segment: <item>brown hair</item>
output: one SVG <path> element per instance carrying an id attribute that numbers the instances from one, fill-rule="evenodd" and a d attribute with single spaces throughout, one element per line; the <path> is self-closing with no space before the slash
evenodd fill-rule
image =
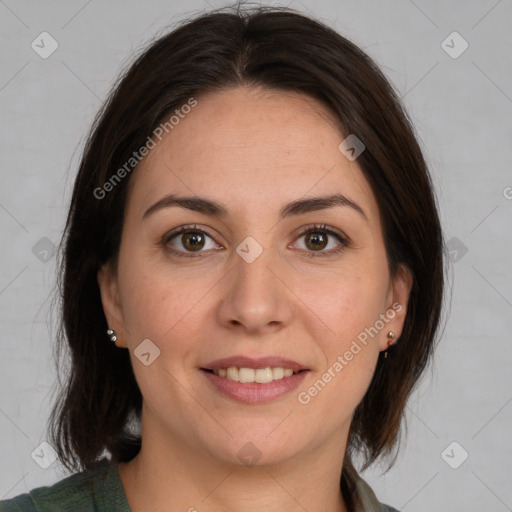
<path id="1" fill-rule="evenodd" d="M 192 98 L 213 91 L 244 85 L 299 92 L 320 100 L 334 113 L 347 134 L 355 134 L 367 147 L 357 160 L 378 201 L 391 276 L 402 262 L 410 269 L 414 280 L 400 342 L 390 349 L 391 359 L 380 358 L 370 387 L 353 415 L 341 486 L 350 494 L 355 479 L 350 455 L 362 453 L 367 466 L 396 446 L 406 402 L 432 354 L 442 308 L 444 284 L 442 234 L 428 169 L 411 125 L 394 90 L 372 60 L 355 45 L 325 25 L 286 8 L 234 8 L 219 10 L 198 16 L 152 43 L 135 61 L 117 83 L 94 122 L 80 163 L 61 246 L 61 279 L 62 323 L 57 360 L 66 343 L 71 355 L 71 369 L 50 417 L 51 438 L 62 463 L 69 469 L 92 468 L 107 449 L 118 462 L 131 460 L 140 450 L 141 437 L 129 429 L 130 418 L 140 418 L 142 398 L 132 370 L 128 351 L 115 348 L 105 335 L 107 327 L 96 277 L 102 263 L 117 261 L 129 174 L 99 200 L 96 193 L 150 137 L 161 120 Z"/>

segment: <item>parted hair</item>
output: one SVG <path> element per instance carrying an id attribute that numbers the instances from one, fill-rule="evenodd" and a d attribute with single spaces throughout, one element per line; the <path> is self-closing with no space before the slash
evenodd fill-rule
<path id="1" fill-rule="evenodd" d="M 390 358 L 380 355 L 373 378 L 352 419 L 340 485 L 349 501 L 355 484 L 354 454 L 361 454 L 365 468 L 383 456 L 395 456 L 403 426 L 406 402 L 430 360 L 438 337 L 442 311 L 444 278 L 443 239 L 431 177 L 411 123 L 396 92 L 375 63 L 360 48 L 324 24 L 289 8 L 236 6 L 194 15 L 151 43 L 138 54 L 117 80 L 95 119 L 86 140 L 74 186 L 59 253 L 58 291 L 60 323 L 55 349 L 60 387 L 49 421 L 50 439 L 65 467 L 72 470 L 93 468 L 108 452 L 114 462 L 130 461 L 140 450 L 141 436 L 130 427 L 132 419 L 141 419 L 142 396 L 134 376 L 128 350 L 115 347 L 105 334 L 108 328 L 102 306 L 97 278 L 98 269 L 107 261 L 115 265 L 119 249 L 128 185 L 136 167 L 99 199 L 97 193 L 151 136 L 161 121 L 192 98 L 200 99 L 203 94 L 245 85 L 302 93 L 320 101 L 335 115 L 346 135 L 355 134 L 366 146 L 357 161 L 374 194 L 379 207 L 390 275 L 395 275 L 401 263 L 409 268 L 413 279 L 403 331 L 397 344 L 389 348 Z"/>

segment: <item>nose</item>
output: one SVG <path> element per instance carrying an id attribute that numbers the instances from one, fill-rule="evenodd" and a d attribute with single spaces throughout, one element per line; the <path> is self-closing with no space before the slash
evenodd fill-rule
<path id="1" fill-rule="evenodd" d="M 236 329 L 247 334 L 260 335 L 277 331 L 288 325 L 292 317 L 293 307 L 291 299 L 294 295 L 286 285 L 286 279 L 278 260 L 271 248 L 263 250 L 261 254 L 253 261 L 249 263 L 236 253 L 234 257 L 234 265 L 226 278 L 225 289 L 218 308 L 219 319 L 222 325 L 231 329 Z"/>

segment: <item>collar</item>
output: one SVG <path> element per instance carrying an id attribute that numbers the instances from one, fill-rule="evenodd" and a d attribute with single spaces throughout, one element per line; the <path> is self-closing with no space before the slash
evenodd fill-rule
<path id="1" fill-rule="evenodd" d="M 356 483 L 357 492 L 359 499 L 359 503 L 354 511 L 355 512 L 385 512 L 389 509 L 378 500 L 374 492 L 367 482 L 363 478 L 359 477 Z"/>

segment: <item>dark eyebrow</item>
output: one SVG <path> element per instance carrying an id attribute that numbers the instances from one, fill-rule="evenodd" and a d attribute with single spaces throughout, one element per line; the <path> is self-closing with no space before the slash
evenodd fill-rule
<path id="1" fill-rule="evenodd" d="M 353 209 L 363 216 L 367 221 L 368 219 L 363 209 L 359 205 L 342 194 L 337 194 L 328 196 L 308 198 L 291 202 L 283 207 L 280 213 L 281 218 L 327 209 L 336 206 L 347 206 Z"/>
<path id="2" fill-rule="evenodd" d="M 221 204 L 205 198 L 197 197 L 178 197 L 172 194 L 170 194 L 162 198 L 147 209 L 143 216 L 143 220 L 151 214 L 164 208 L 176 206 L 195 211 L 207 215 L 226 217 L 228 212 L 227 208 Z"/>
<path id="3" fill-rule="evenodd" d="M 170 194 L 159 200 L 147 209 L 143 216 L 143 220 L 152 214 L 164 208 L 176 206 L 191 210 L 202 214 L 216 216 L 223 218 L 227 217 L 228 211 L 225 205 L 205 198 L 197 197 L 181 197 Z M 280 210 L 280 218 L 285 218 L 311 212 L 318 211 L 337 206 L 346 206 L 352 208 L 368 220 L 367 216 L 362 208 L 354 202 L 341 194 L 336 194 L 331 196 L 317 197 L 297 200 L 287 204 Z"/>

